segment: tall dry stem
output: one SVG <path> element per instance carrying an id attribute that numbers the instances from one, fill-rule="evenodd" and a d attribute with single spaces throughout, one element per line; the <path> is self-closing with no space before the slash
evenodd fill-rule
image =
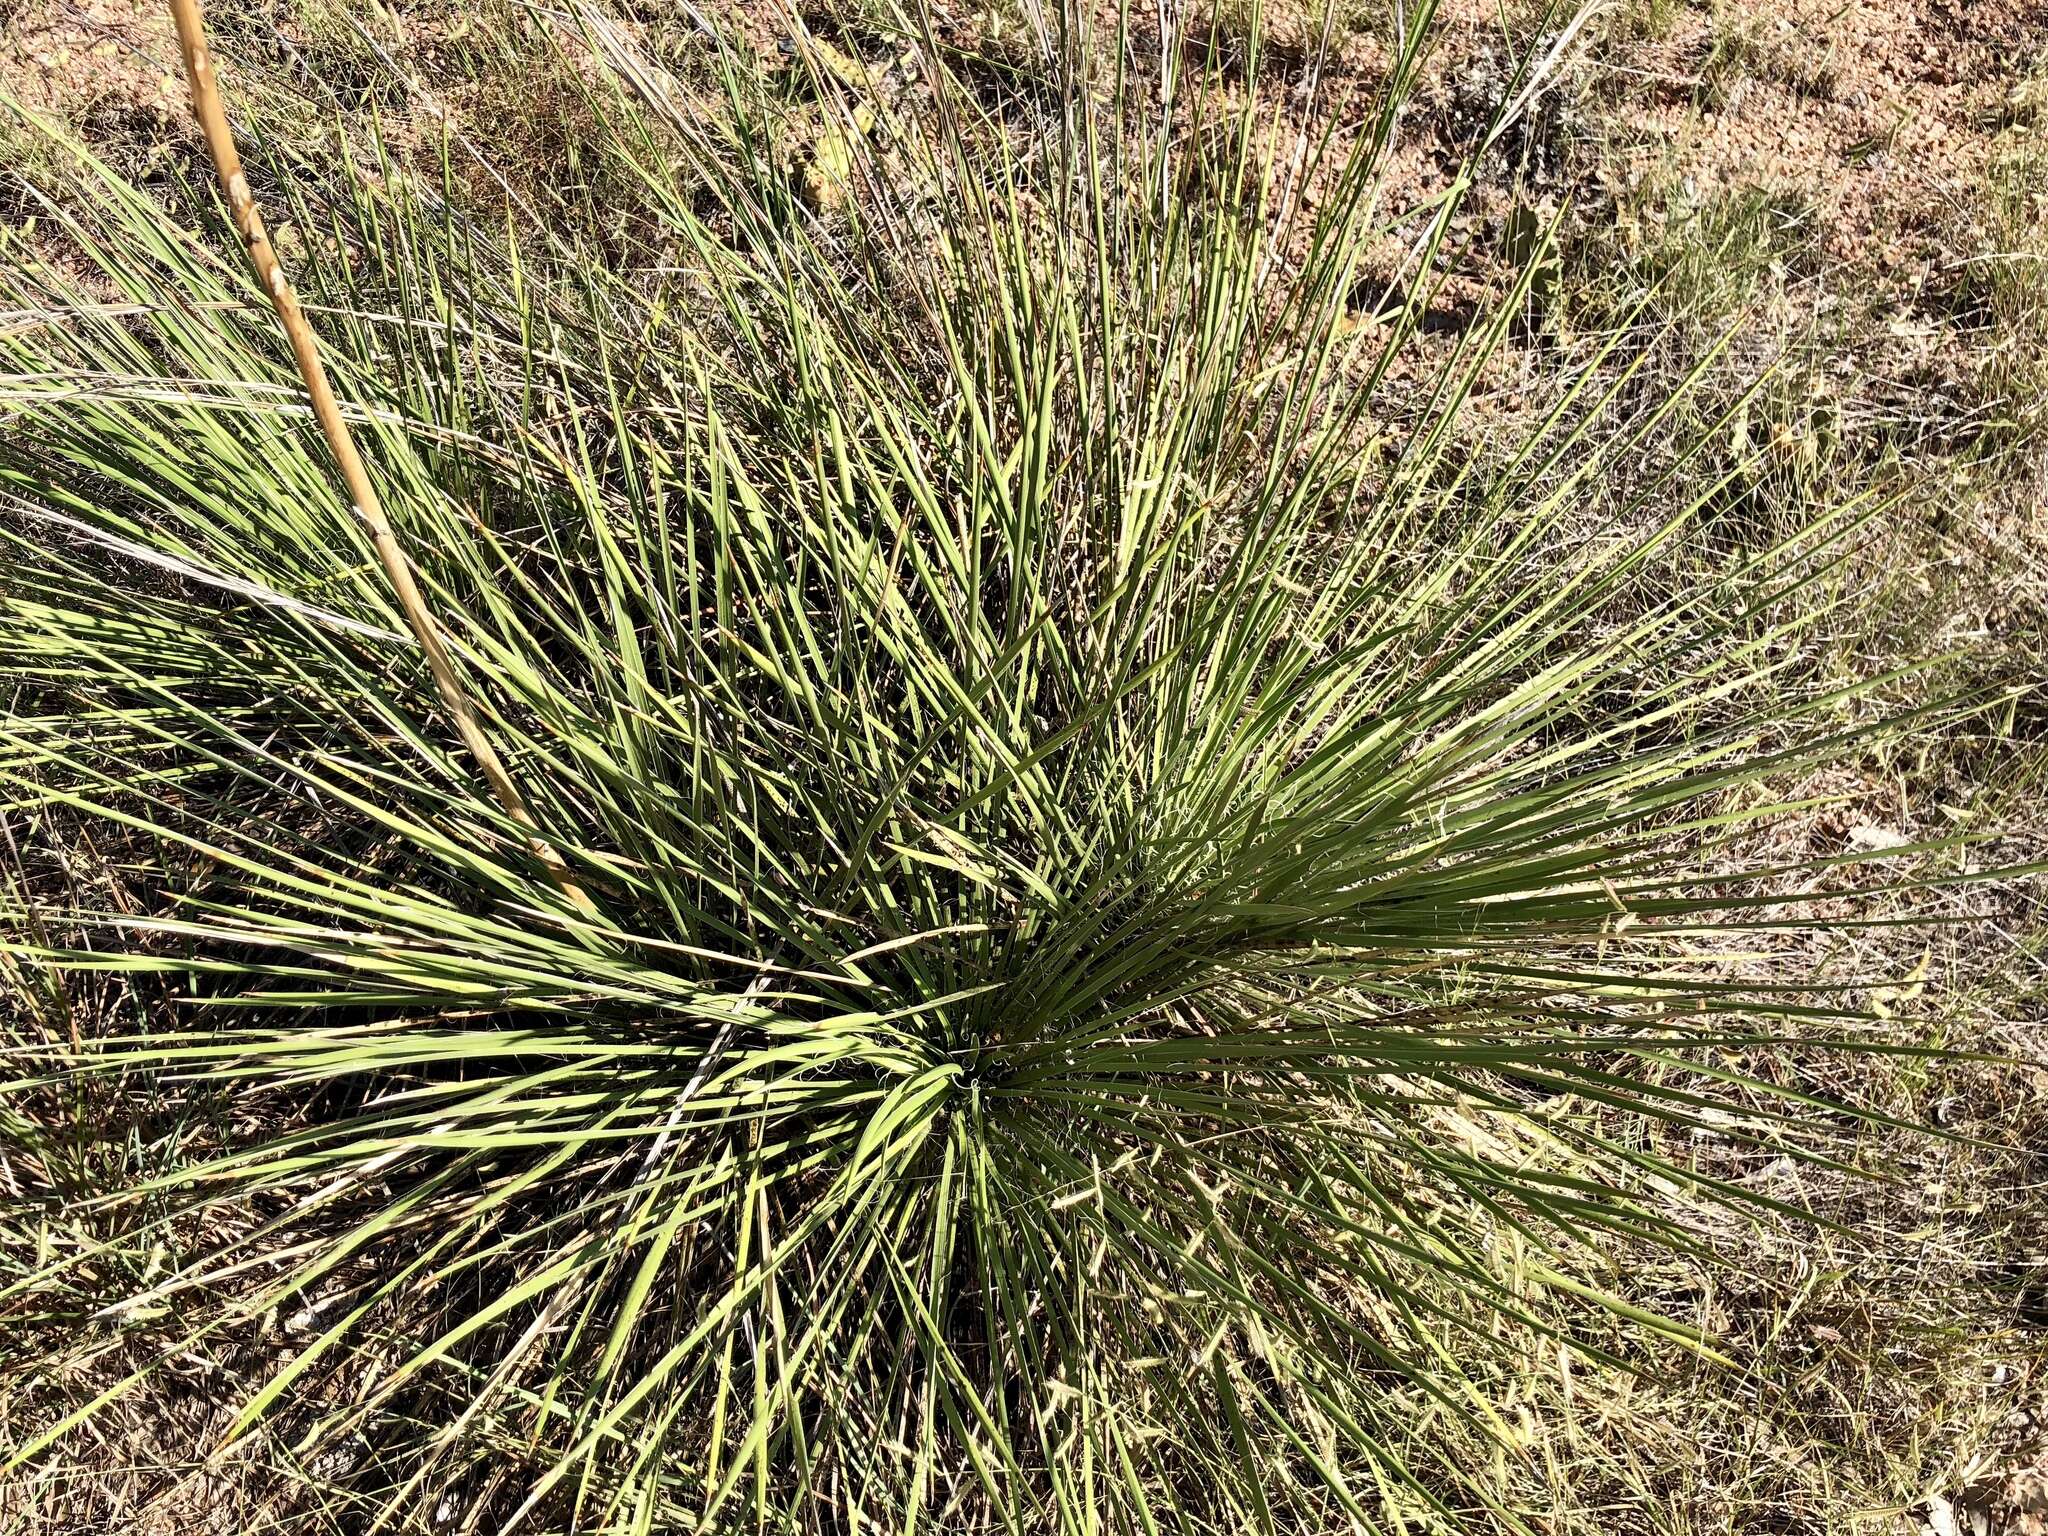
<path id="1" fill-rule="evenodd" d="M 360 456 L 327 377 L 316 336 L 283 271 L 244 172 L 222 104 L 198 0 L 171 0 L 193 108 L 256 276 L 271 299 L 286 332 L 319 425 L 335 457 L 354 513 L 363 520 L 398 603 L 425 655 L 436 689 L 502 810 L 526 832 L 531 849 L 579 911 L 593 916 L 594 904 L 541 833 L 530 808 L 483 729 L 458 676 L 444 640 Z"/>

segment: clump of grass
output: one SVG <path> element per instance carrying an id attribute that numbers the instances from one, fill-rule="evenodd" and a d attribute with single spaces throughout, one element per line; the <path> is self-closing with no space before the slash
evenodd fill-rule
<path id="1" fill-rule="evenodd" d="M 1985 339 L 1977 380 L 1983 395 L 1997 404 L 1995 432 L 2003 442 L 2035 439 L 2042 427 L 2041 396 L 2048 379 L 2048 156 L 2040 129 L 2023 123 L 2007 130 L 1994 145 L 1980 203 L 1984 227 L 1981 247 L 1960 259 L 1955 297 L 1957 307 L 1977 324 Z"/>
<path id="2" fill-rule="evenodd" d="M 1686 8 L 1686 0 L 1627 0 L 1603 17 L 1606 33 L 1613 40 L 1624 43 L 1664 40 L 1672 34 Z"/>
<path id="3" fill-rule="evenodd" d="M 1322 54 L 1340 52 L 1354 37 L 1392 35 L 1398 30 L 1395 16 L 1380 0 L 1216 0 L 1193 13 L 1193 25 L 1206 44 L 1228 58 L 1241 58 L 1256 49 L 1271 65 L 1301 63 Z"/>
<path id="4" fill-rule="evenodd" d="M 1618 194 L 1613 235 L 1596 234 L 1564 245 L 1556 279 L 1568 327 L 1594 334 L 1637 327 L 1656 358 L 1649 390 L 1700 374 L 1680 409 L 1687 421 L 1677 443 L 1699 447 L 1725 485 L 1714 501 L 1716 533 L 1767 541 L 1807 518 L 1810 507 L 1835 495 L 1897 483 L 1874 470 L 1875 448 L 1853 438 L 1837 344 L 1849 317 L 1815 309 L 1809 291 L 1822 268 L 1811 201 L 1790 190 L 1754 185 L 1706 189 L 1669 175 L 1652 175 Z"/>
<path id="5" fill-rule="evenodd" d="M 1796 191 L 1757 185 L 1702 189 L 1653 182 L 1646 192 L 1652 203 L 1637 210 L 1636 219 L 1649 227 L 1634 260 L 1631 275 L 1636 293 L 1648 293 L 1667 322 L 1705 341 L 1725 335 L 1743 316 L 1743 311 L 1813 266 L 1813 211 L 1810 200 Z"/>
<path id="6" fill-rule="evenodd" d="M 1834 96 L 1837 82 L 1832 56 L 1833 43 L 1811 39 L 1794 29 L 1790 22 L 1763 12 L 1717 7 L 1697 68 L 1696 105 L 1712 111 L 1731 106 L 1747 82 L 1758 80 L 1779 84 L 1799 96 L 1825 100 Z"/>
<path id="7" fill-rule="evenodd" d="M 1020 127 L 922 56 L 925 103 L 849 140 L 844 201 L 814 209 L 774 148 L 762 83 L 727 53 L 720 101 L 696 102 L 591 14 L 592 104 L 646 255 L 473 217 L 416 174 L 285 183 L 289 221 L 332 242 L 305 282 L 357 429 L 465 679 L 552 856 L 480 783 L 296 404 L 295 376 L 238 265 L 75 145 L 42 199 L 105 303 L 60 268 L 5 273 L 8 436 L 0 450 L 0 667 L 20 702 L 0 733 L 0 778 L 15 806 L 82 817 L 118 840 L 148 899 L 9 888 L 4 953 L 63 978 L 154 977 L 169 1009 L 75 1038 L 26 1030 L 11 1051 L 18 1100 L 89 1085 L 123 1103 L 231 1106 L 174 1167 L 101 1192 L 48 1191 L 41 1231 L 88 1208 L 166 1259 L 109 1279 L 92 1240 L 17 1259 L 0 1301 L 15 1314 L 113 1285 L 82 1333 L 148 1319 L 156 1346 L 82 1403 L 38 1386 L 6 1453 L 28 1469 L 195 1352 L 248 1383 L 231 1423 L 363 1528 L 1290 1530 L 1514 1521 L 1502 1459 L 1518 1442 L 1488 1397 L 1537 1347 L 1624 1371 L 1646 1350 L 1711 1363 L 1710 1329 L 1626 1298 L 1619 1256 L 1704 1260 L 1727 1229 L 1795 1212 L 1691 1140 L 1797 1162 L 1825 1155 L 1814 1094 L 1728 1065 L 1739 1045 L 1845 1031 L 1855 995 L 1722 963 L 1856 881 L 1860 857 L 1737 862 L 1730 843 L 1781 810 L 1771 786 L 1881 733 L 1798 657 L 1863 522 L 1852 506 L 1703 571 L 1668 560 L 1726 483 L 1697 469 L 1722 414 L 1587 535 L 1593 490 L 1679 422 L 1686 385 L 1633 412 L 1585 390 L 1485 467 L 1452 451 L 1460 411 L 1526 293 L 1471 328 L 1398 448 L 1372 455 L 1377 390 L 1427 304 L 1423 277 L 1375 331 L 1343 324 L 1406 71 L 1306 212 L 1271 134 L 1176 64 L 1154 80 L 1077 49 Z"/>

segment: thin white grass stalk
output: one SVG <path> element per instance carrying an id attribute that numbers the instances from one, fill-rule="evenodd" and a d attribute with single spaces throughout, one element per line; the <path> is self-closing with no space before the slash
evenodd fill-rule
<path id="1" fill-rule="evenodd" d="M 133 540 L 122 539 L 78 519 L 37 505 L 19 497 L 0 493 L 0 505 L 12 513 L 59 528 L 116 555 L 163 570 L 194 584 L 203 585 L 295 614 L 327 627 L 381 641 L 403 643 L 403 634 L 337 614 L 253 582 L 212 572 Z"/>
<path id="2" fill-rule="evenodd" d="M 318 422 L 336 460 L 353 509 L 365 524 L 400 607 L 425 655 L 435 686 L 461 737 L 505 813 L 527 833 L 529 845 L 567 897 L 585 916 L 595 913 L 592 901 L 539 830 L 528 804 L 488 738 L 458 678 L 444 640 L 366 470 L 328 380 L 315 335 L 281 267 L 249 185 L 224 112 L 205 35 L 199 0 L 170 0 L 194 111 L 257 279 L 269 295 L 286 332 Z"/>

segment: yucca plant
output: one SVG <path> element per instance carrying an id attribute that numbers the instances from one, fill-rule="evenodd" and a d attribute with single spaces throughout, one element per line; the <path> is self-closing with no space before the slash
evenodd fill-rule
<path id="1" fill-rule="evenodd" d="M 13 889 L 3 943 L 17 966 L 155 980 L 169 1004 L 115 1029 L 16 1033 L 13 1102 L 87 1086 L 192 1116 L 191 1150 L 168 1171 L 46 1210 L 155 1234 L 165 1256 L 86 1326 L 170 1315 L 169 1342 L 5 1448 L 23 1475 L 188 1348 L 219 1351 L 251 1383 L 231 1433 L 273 1436 L 348 1529 L 1291 1532 L 1519 1523 L 1472 1449 L 1495 1430 L 1485 1384 L 1530 1337 L 1611 1360 L 1556 1296 L 1705 1360 L 1712 1342 L 1630 1299 L 1621 1265 L 1711 1249 L 1705 1214 L 1783 1214 L 1682 1133 L 1801 1154 L 1813 1100 L 1743 1071 L 1743 1046 L 1844 1032 L 1840 997 L 1768 964 L 1769 941 L 1851 873 L 1739 856 L 1809 766 L 1858 750 L 1876 729 L 1850 689 L 1803 672 L 1798 636 L 1842 601 L 1861 513 L 1836 507 L 1771 549 L 1707 548 L 1691 530 L 1720 487 L 1663 442 L 1654 477 L 1620 476 L 1676 415 L 1642 403 L 1617 336 L 1524 440 L 1479 450 L 1466 405 L 1521 297 L 1427 357 L 1414 345 L 1458 202 L 1380 207 L 1380 171 L 1427 17 L 1404 34 L 1387 98 L 1356 134 L 1303 145 L 1265 125 L 1232 57 L 1200 58 L 1193 18 L 1152 40 L 1045 17 L 1045 58 L 997 112 L 915 24 L 894 70 L 803 40 L 781 83 L 714 39 L 708 101 L 588 13 L 570 39 L 618 206 L 599 227 L 484 218 L 458 188 L 348 131 L 325 171 L 243 122 L 362 445 L 479 717 L 539 825 L 542 851 L 484 784 L 329 468 L 269 314 L 193 176 L 147 194 L 56 134 L 33 198 L 62 258 L 7 270 L 0 453 L 6 813 L 29 846 L 61 816 L 100 826 L 154 904 Z M 19 1321 L 108 1282 L 84 1239 L 18 1255 L 0 1308 Z M 1403 275 L 1367 285 L 1359 252 L 1383 230 L 1420 231 Z"/>

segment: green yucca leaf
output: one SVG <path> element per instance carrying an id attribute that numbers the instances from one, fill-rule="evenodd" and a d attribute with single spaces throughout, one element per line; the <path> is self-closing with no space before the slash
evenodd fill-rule
<path id="1" fill-rule="evenodd" d="M 1456 208 L 1382 209 L 1379 178 L 1426 15 L 1359 138 L 1286 145 L 1177 52 L 1145 83 L 1071 17 L 1013 120 L 991 114 L 927 39 L 884 118 L 839 58 L 809 45 L 773 90 L 737 52 L 707 43 L 718 98 L 695 99 L 594 13 L 571 36 L 627 243 L 480 215 L 358 133 L 336 151 L 356 169 L 281 188 L 340 389 L 492 738 L 598 915 L 582 917 L 470 770 L 297 403 L 289 363 L 221 244 L 59 137 L 73 182 L 36 189 L 75 263 L 9 270 L 0 340 L 0 665 L 18 702 L 0 732 L 6 814 L 88 818 L 145 871 L 153 906 L 6 895 L 6 954 L 162 983 L 170 1011 L 124 1032 L 15 1050 L 15 1094 L 97 1073 L 233 1107 L 223 1137 L 105 1199 L 180 1245 L 137 1302 L 191 1306 L 192 1338 L 263 1338 L 233 1432 L 274 1434 L 349 1500 L 351 1522 L 429 1529 L 449 1499 L 485 1528 L 1218 1532 L 1412 1529 L 1506 1508 L 1451 1432 L 1498 1433 L 1487 1390 L 1529 1335 L 1640 1371 L 1713 1341 L 1625 1295 L 1623 1255 L 1712 1251 L 1702 1212 L 1798 1213 L 1681 1145 L 1687 1132 L 1819 1159 L 1818 1097 L 1746 1071 L 1744 1050 L 1855 1033 L 1847 986 L 1733 962 L 1858 884 L 1853 860 L 1742 860 L 1743 835 L 1806 800 L 1798 776 L 1892 729 L 1801 662 L 1800 634 L 1854 594 L 1843 570 L 1874 509 L 1833 507 L 1765 548 L 1718 553 L 1692 536 L 1718 488 L 1686 451 L 1615 505 L 1606 482 L 1678 421 L 1674 400 L 1634 405 L 1618 335 L 1530 439 L 1488 456 L 1460 434 L 1522 291 L 1399 395 Z M 845 196 L 814 208 L 777 137 L 799 109 L 836 132 Z M 1358 323 L 1365 235 L 1422 231 L 1382 325 Z M 1626 1319 L 1647 1342 L 1625 1359 L 1562 1323 L 1550 1296 Z M 3 1294 L 16 1307 L 92 1264 L 90 1245 L 40 1264 Z M 149 1377 L 149 1367 L 8 1451 L 19 1464 Z"/>

